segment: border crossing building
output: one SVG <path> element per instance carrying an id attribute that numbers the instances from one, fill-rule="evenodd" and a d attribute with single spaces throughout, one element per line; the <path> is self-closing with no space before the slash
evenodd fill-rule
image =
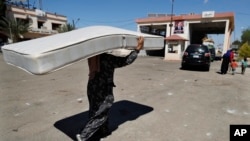
<path id="1" fill-rule="evenodd" d="M 229 12 L 217 13 L 214 11 L 205 11 L 201 14 L 197 14 L 193 13 L 176 15 L 170 14 L 148 14 L 148 17 L 136 19 L 137 27 L 137 31 L 139 32 L 157 35 L 164 36 L 165 38 L 165 44 L 163 52 L 165 60 L 181 60 L 181 56 L 188 44 L 202 44 L 204 38 L 209 34 L 224 34 L 224 39 L 222 49 L 224 53 L 230 48 L 231 40 L 231 36 L 234 29 L 234 12 Z"/>

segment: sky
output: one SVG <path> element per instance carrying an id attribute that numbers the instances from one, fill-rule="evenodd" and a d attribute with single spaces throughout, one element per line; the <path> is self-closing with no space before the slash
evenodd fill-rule
<path id="1" fill-rule="evenodd" d="M 113 26 L 130 30 L 136 31 L 136 25 L 135 20 L 138 18 L 142 18 L 146 17 L 150 13 L 164 14 L 171 13 L 172 0 L 41 0 L 41 8 L 46 12 L 58 13 L 67 17 L 69 23 L 75 22 L 76 27 L 78 28 L 95 25 L 106 25 Z M 235 30 L 232 36 L 232 41 L 241 39 L 240 37 L 243 30 L 250 27 L 250 6 L 249 8 L 250 0 L 173 0 L 173 12 L 175 15 L 191 13 L 195 13 L 200 14 L 204 11 L 227 12 L 234 12 L 235 16 Z M 219 43 L 223 41 L 223 35 L 211 35 L 215 42 Z M 39 0 L 30 0 L 30 4 L 39 7 Z"/>

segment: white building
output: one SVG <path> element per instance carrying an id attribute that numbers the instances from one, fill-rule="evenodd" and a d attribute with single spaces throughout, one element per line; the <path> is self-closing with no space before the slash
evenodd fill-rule
<path id="1" fill-rule="evenodd" d="M 159 14 L 149 14 L 148 17 L 136 19 L 137 27 L 137 31 L 140 32 L 164 36 L 166 40 L 165 41 L 164 60 L 180 60 L 183 52 L 188 44 L 202 44 L 202 39 L 208 34 L 224 34 L 223 52 L 230 48 L 231 38 L 232 33 L 234 29 L 234 13 L 230 12 L 218 13 L 213 12 L 215 11 L 206 11 L 201 14 L 193 14 L 195 13 L 177 15 Z"/>
<path id="2" fill-rule="evenodd" d="M 39 9 L 30 9 L 25 7 L 14 5 L 7 5 L 6 13 L 6 17 L 13 18 L 17 20 L 21 20 L 30 24 L 30 28 L 28 33 L 26 33 L 20 37 L 24 40 L 27 40 L 41 37 L 46 36 L 47 36 L 58 33 L 57 30 L 60 27 L 67 24 L 67 17 L 62 15 L 58 15 L 57 13 L 51 13 L 43 11 Z M 0 32 L 1 35 L 0 38 L 7 38 L 7 36 Z"/>

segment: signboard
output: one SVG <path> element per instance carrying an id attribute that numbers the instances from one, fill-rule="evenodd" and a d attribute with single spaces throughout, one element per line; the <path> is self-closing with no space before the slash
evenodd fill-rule
<path id="1" fill-rule="evenodd" d="M 175 21 L 175 24 L 174 33 L 182 33 L 180 34 L 184 33 L 184 21 L 182 20 L 180 21 Z"/>
<path id="2" fill-rule="evenodd" d="M 202 18 L 210 18 L 214 17 L 215 13 L 215 11 L 205 11 L 203 12 L 202 13 Z"/>

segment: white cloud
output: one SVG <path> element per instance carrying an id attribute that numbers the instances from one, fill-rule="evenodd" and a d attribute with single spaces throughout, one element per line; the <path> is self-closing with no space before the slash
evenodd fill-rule
<path id="1" fill-rule="evenodd" d="M 208 1 L 209 0 L 204 0 L 204 3 L 207 3 Z"/>

